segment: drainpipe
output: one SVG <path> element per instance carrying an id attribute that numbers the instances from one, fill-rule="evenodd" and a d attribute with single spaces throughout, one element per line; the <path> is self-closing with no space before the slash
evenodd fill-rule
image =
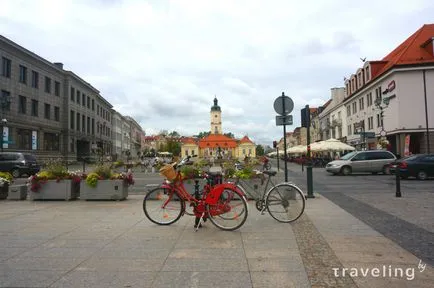
<path id="1" fill-rule="evenodd" d="M 427 151 L 426 151 L 429 155 L 430 151 L 430 139 L 429 135 L 428 116 L 428 108 L 427 101 L 426 82 L 426 71 L 424 68 L 423 73 L 423 80 L 424 94 L 425 108 L 426 126 L 426 135 L 427 147 Z"/>

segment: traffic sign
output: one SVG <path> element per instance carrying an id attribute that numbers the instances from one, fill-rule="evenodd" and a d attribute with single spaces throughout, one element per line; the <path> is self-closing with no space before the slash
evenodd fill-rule
<path id="1" fill-rule="evenodd" d="M 283 116 L 287 115 L 292 112 L 294 107 L 294 103 L 292 99 L 289 97 L 284 95 L 283 91 L 282 94 L 282 96 L 276 98 L 274 102 L 274 109 L 276 113 Z"/>
<path id="2" fill-rule="evenodd" d="M 375 138 L 375 132 L 361 132 L 357 134 L 360 134 L 361 138 Z"/>
<path id="3" fill-rule="evenodd" d="M 293 123 L 293 115 L 287 115 L 285 116 L 276 116 L 276 126 L 288 125 L 292 125 Z"/>

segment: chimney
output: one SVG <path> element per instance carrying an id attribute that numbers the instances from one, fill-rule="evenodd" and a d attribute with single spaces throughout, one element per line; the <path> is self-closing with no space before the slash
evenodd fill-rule
<path id="1" fill-rule="evenodd" d="M 59 62 L 54 62 L 56 63 L 52 63 L 57 67 L 58 67 L 58 68 L 63 70 L 63 63 Z"/>

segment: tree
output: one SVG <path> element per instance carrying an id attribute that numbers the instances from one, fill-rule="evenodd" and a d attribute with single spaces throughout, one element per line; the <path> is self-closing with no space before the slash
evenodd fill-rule
<path id="1" fill-rule="evenodd" d="M 209 131 L 205 131 L 201 132 L 196 136 L 201 139 L 202 138 L 204 138 L 210 135 L 211 132 Z"/>
<path id="2" fill-rule="evenodd" d="M 224 135 L 230 138 L 235 138 L 234 134 L 231 132 L 227 133 L 224 133 Z"/>
<path id="3" fill-rule="evenodd" d="M 263 156 L 264 154 L 264 149 L 262 145 L 257 145 L 256 148 L 256 155 L 259 156 Z"/>
<path id="4" fill-rule="evenodd" d="M 168 136 L 173 137 L 180 137 L 180 135 L 177 131 L 173 131 L 169 133 Z"/>
<path id="5" fill-rule="evenodd" d="M 175 156 L 179 156 L 181 151 L 181 146 L 179 142 L 177 141 L 172 140 L 168 140 L 163 150 L 171 153 Z"/>

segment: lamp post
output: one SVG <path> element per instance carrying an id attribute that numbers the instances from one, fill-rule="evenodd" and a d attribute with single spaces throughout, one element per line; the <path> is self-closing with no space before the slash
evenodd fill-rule
<path id="1" fill-rule="evenodd" d="M 384 109 L 387 108 L 390 102 L 390 98 L 392 97 L 384 97 L 382 100 L 381 97 L 377 97 L 374 103 L 377 108 L 380 109 L 381 132 L 380 133 L 381 136 L 384 137 L 385 133 L 383 120 L 384 118 Z"/>

